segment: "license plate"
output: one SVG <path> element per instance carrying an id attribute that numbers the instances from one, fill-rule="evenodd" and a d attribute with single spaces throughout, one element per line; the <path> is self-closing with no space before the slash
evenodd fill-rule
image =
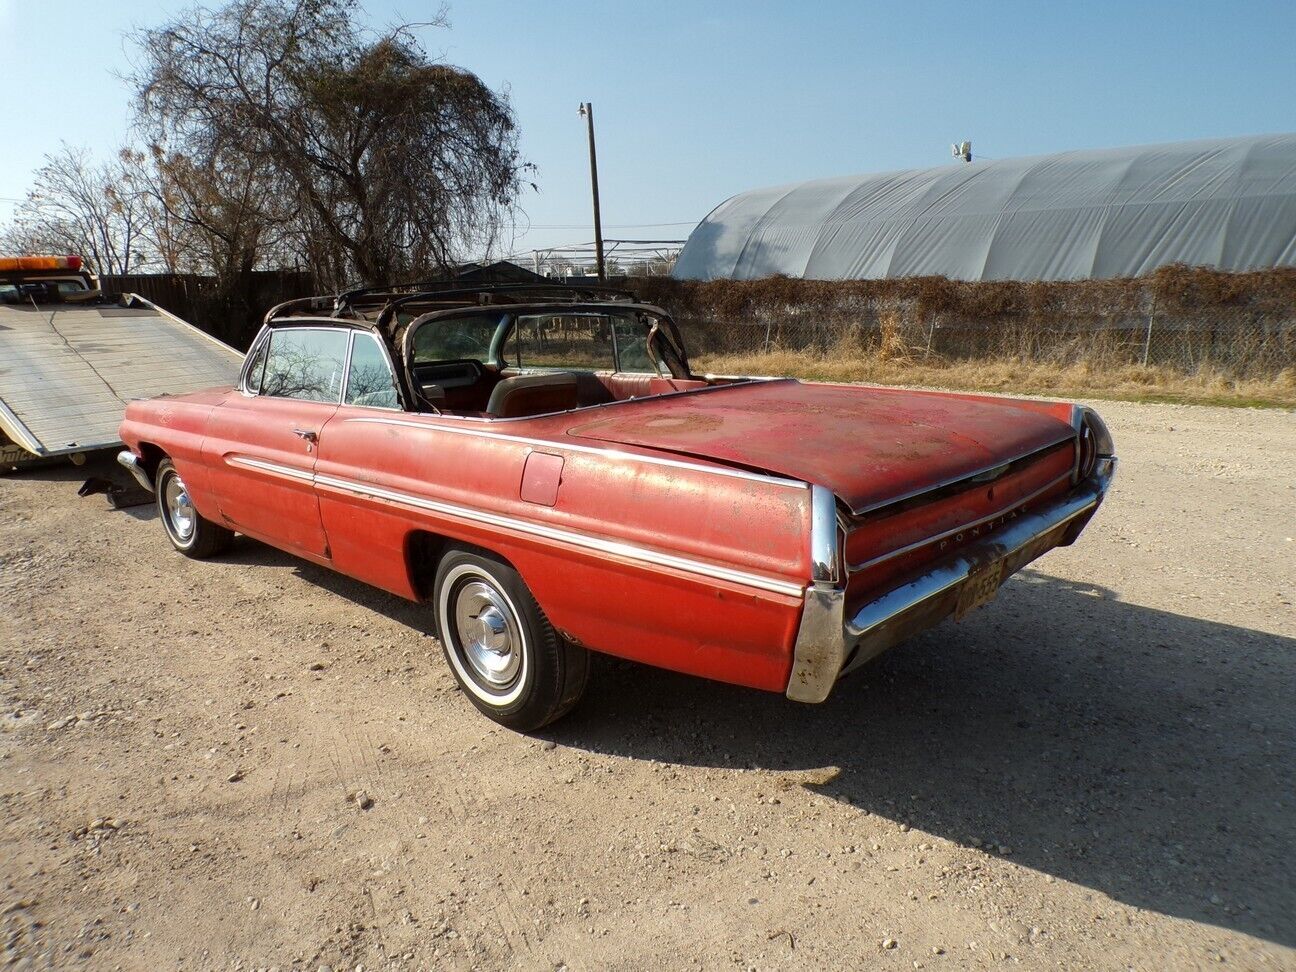
<path id="1" fill-rule="evenodd" d="M 972 571 L 962 585 L 959 592 L 959 598 L 955 613 L 955 619 L 959 620 L 973 611 L 994 600 L 1002 581 L 1003 560 L 999 559 Z"/>

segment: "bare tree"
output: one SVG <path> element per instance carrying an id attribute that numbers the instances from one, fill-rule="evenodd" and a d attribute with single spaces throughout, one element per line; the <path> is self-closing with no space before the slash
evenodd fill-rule
<path id="1" fill-rule="evenodd" d="M 240 152 L 226 152 L 200 159 L 165 150 L 161 145 L 152 145 L 147 153 L 135 150 L 123 154 L 131 160 L 130 186 L 142 202 L 147 218 L 142 231 L 169 270 L 196 269 L 213 275 L 220 281 L 232 281 L 279 260 L 291 250 L 288 238 L 295 229 L 293 200 L 285 198 L 277 175 Z"/>
<path id="2" fill-rule="evenodd" d="M 163 272 L 174 274 L 205 271 L 207 267 L 198 254 L 191 227 L 169 206 L 165 204 L 166 196 L 158 181 L 158 177 L 151 154 L 132 147 L 121 149 L 120 156 L 126 183 L 140 201 L 142 216 L 140 234 L 153 259 L 149 262 Z"/>
<path id="3" fill-rule="evenodd" d="M 33 186 L 1 239 L 6 249 L 25 252 L 75 253 L 84 257 L 94 269 L 103 274 L 127 274 L 141 261 L 142 204 L 138 194 L 130 188 L 127 170 L 121 161 L 95 164 L 87 150 L 63 143 L 59 151 L 45 156 L 44 164 L 34 175 Z"/>
<path id="4" fill-rule="evenodd" d="M 467 70 L 430 60 L 406 24 L 376 35 L 358 28 L 354 0 L 236 0 L 219 9 L 198 7 L 169 24 L 137 33 L 137 109 L 143 128 L 169 158 L 209 159 L 242 153 L 249 172 L 272 172 L 297 205 L 298 250 L 327 284 L 340 285 L 347 278 L 379 283 L 409 272 L 450 265 L 469 249 L 491 242 L 509 219 L 529 166 L 518 155 L 514 118 L 506 100 Z"/>

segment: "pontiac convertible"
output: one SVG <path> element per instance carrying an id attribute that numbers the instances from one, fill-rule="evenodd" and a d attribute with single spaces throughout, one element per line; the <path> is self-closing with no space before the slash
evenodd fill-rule
<path id="1" fill-rule="evenodd" d="M 237 386 L 131 402 L 121 426 L 121 462 L 154 494 L 170 544 L 191 558 L 216 556 L 240 533 L 430 607 L 446 660 L 468 699 L 487 716 L 518 731 L 538 728 L 570 711 L 586 687 L 590 650 L 819 703 L 843 674 L 950 615 L 957 619 L 990 601 L 1006 578 L 1053 547 L 1072 544 L 1100 505 L 1116 467 L 1112 440 L 1098 414 L 1080 405 L 911 390 L 694 374 L 679 331 L 666 312 L 613 289 L 525 285 L 453 290 L 428 285 L 299 300 L 273 308 L 247 354 Z"/>

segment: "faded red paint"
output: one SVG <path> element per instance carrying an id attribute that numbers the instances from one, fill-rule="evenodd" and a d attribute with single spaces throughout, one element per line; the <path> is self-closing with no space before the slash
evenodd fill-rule
<path id="1" fill-rule="evenodd" d="M 419 533 L 475 544 L 505 558 L 517 568 L 551 621 L 566 637 L 599 651 L 720 680 L 775 691 L 786 688 L 810 565 L 811 483 L 826 486 L 838 496 L 850 527 L 845 558 L 858 562 L 937 534 L 960 520 L 990 516 L 1065 473 L 1075 455 L 1069 443 L 991 486 L 958 492 L 925 504 L 852 518 L 848 515 L 1071 439 L 1070 406 L 788 381 L 678 393 L 530 419 L 482 420 L 248 396 L 231 389 L 129 404 L 120 436 L 138 456 L 171 455 L 204 517 L 409 599 L 426 597 L 429 577 L 417 576 L 410 552 Z M 731 570 L 771 581 L 780 593 L 538 537 L 509 526 L 477 521 L 440 507 L 474 511 Z M 848 593 L 853 601 L 937 555 L 929 546 L 854 579 Z M 336 483 L 361 484 L 419 500 L 433 509 L 337 487 Z M 777 474 L 787 480 L 717 474 L 733 467 Z M 644 392 L 670 391 L 670 381 L 646 379 Z"/>
<path id="2" fill-rule="evenodd" d="M 564 461 L 562 456 L 549 453 L 533 452 L 526 459 L 520 489 L 520 496 L 524 501 L 550 507 L 556 505 Z"/>
<path id="3" fill-rule="evenodd" d="M 569 433 L 582 438 L 657 448 L 778 473 L 827 486 L 853 510 L 863 510 L 1073 438 L 1068 405 L 1042 411 L 1007 400 L 906 391 L 898 389 L 804 383 L 790 380 L 727 386 L 699 394 L 635 401 L 592 418 L 573 412 Z"/>

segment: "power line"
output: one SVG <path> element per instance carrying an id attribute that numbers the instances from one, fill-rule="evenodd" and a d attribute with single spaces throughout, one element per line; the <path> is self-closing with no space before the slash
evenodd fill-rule
<path id="1" fill-rule="evenodd" d="M 604 228 L 611 229 L 647 228 L 679 226 L 692 226 L 697 224 L 697 219 L 688 221 L 638 224 L 606 224 Z M 525 225 L 532 229 L 589 229 L 589 223 L 575 224 L 542 224 L 516 222 L 512 225 L 519 226 Z"/>

